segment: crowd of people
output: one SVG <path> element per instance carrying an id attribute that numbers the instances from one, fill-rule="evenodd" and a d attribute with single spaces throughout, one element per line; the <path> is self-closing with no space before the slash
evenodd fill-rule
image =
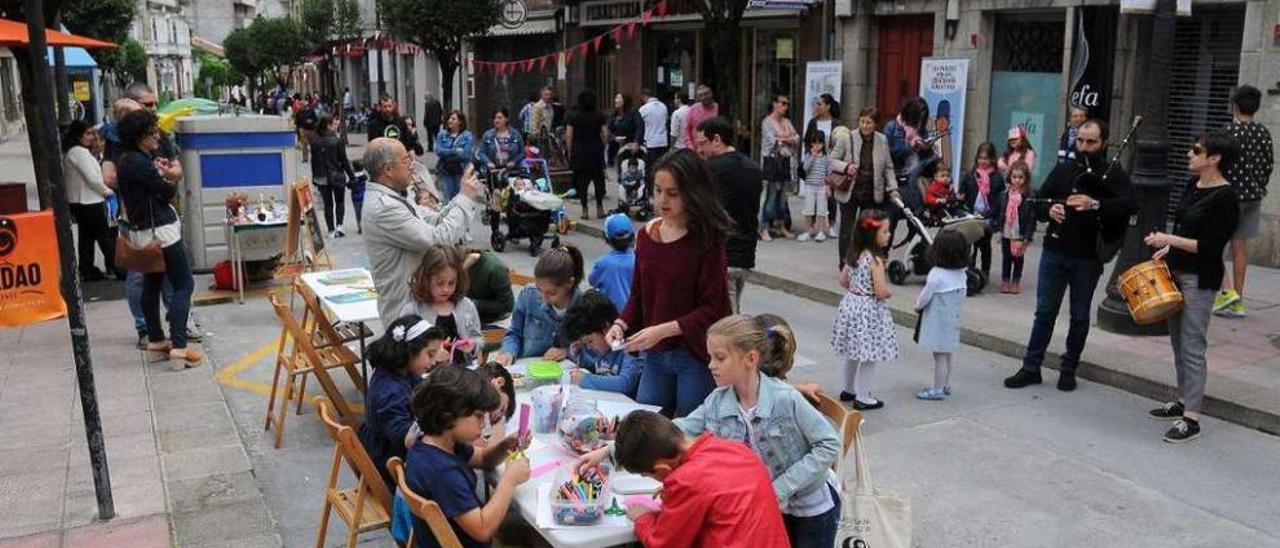
<path id="1" fill-rule="evenodd" d="M 492 127 L 474 140 L 461 111 L 442 112 L 429 144 L 439 157 L 436 202 L 413 197 L 415 155 L 423 153 L 416 128 L 389 98 L 382 99 L 361 161 L 348 163 L 335 117 L 318 112 L 307 137 L 313 179 L 324 201 L 326 225 L 340 238 L 344 188 L 359 180 L 358 224 L 374 283 L 383 333 L 368 349 L 374 370 L 360 439 L 392 488 L 387 458 L 403 457 L 409 487 L 439 504 L 463 545 L 484 546 L 494 538 L 518 485 L 529 479 L 528 461 L 507 458 L 504 474 L 486 502 L 475 493 L 475 468 L 492 468 L 525 442 L 502 431 L 514 410 L 514 382 L 507 367 L 524 357 L 575 362 L 568 382 L 590 389 L 618 392 L 662 411 L 632 413 L 621 423 L 616 443 L 580 459 L 584 470 L 606 459 L 664 482 L 662 510 L 630 507 L 637 536 L 645 545 L 662 545 L 678 534 L 710 542 L 747 535 L 767 546 L 832 546 L 840 514 L 841 494 L 829 469 L 841 453 L 837 432 L 809 402 L 819 387 L 788 380 L 797 350 L 796 336 L 782 316 L 742 314 L 741 298 L 761 241 L 794 234 L 797 240 L 838 239 L 838 271 L 831 280 L 845 291 L 832 321 L 829 348 L 843 363 L 843 400 L 862 412 L 885 408 L 873 385 L 876 367 L 900 360 L 903 344 L 889 308 L 888 252 L 900 205 L 928 209 L 961 207 L 985 219 L 986 234 L 974 243 L 955 232 L 940 232 L 928 250 L 929 275 L 913 304 L 921 319 L 913 341 L 934 357 L 934 377 L 915 394 L 919 400 L 938 401 L 950 397 L 970 267 L 989 271 L 996 237 L 1002 253 L 1001 292 L 1018 293 L 1026 250 L 1044 222 L 1031 336 L 1020 369 L 1003 383 L 1010 389 L 1042 383 L 1040 370 L 1065 296 L 1069 294 L 1069 327 L 1056 388 L 1071 392 L 1089 329 L 1089 307 L 1110 248 L 1122 239 L 1137 208 L 1128 174 L 1106 158 L 1110 130 L 1081 107 L 1073 107 L 1056 164 L 1043 183 L 1032 185 L 1037 157 L 1022 127 L 1011 128 L 1004 153 L 982 142 L 960 181 L 953 183 L 929 127 L 928 105 L 915 96 L 883 127 L 876 107 L 860 109 L 855 127 L 844 126 L 836 98 L 823 94 L 802 135 L 788 119 L 789 97 L 776 95 L 762 124 L 762 153 L 758 160 L 737 149 L 737 126 L 719 115 L 711 88 L 698 86 L 695 102 L 672 109 L 645 90 L 636 109 L 619 93 L 610 116 L 596 111 L 596 97 L 585 91 L 567 116 L 547 89 L 513 119 L 504 107 L 492 112 Z M 80 230 L 80 273 L 84 278 L 124 275 L 141 347 L 186 368 L 202 361 L 187 326 L 193 279 L 173 201 L 182 172 L 172 143 L 157 126 L 154 92 L 137 84 L 114 106 L 116 122 L 98 129 L 73 123 L 64 140 L 69 196 Z M 1270 135 L 1251 119 L 1262 101 L 1258 89 L 1243 85 L 1231 95 L 1235 123 L 1200 135 L 1186 155 L 1191 172 L 1170 230 L 1143 235 L 1152 257 L 1166 261 L 1185 297 L 1184 308 L 1168 320 L 1178 394 L 1149 415 L 1175 421 L 1162 438 L 1172 444 L 1197 438 L 1207 376 L 1206 333 L 1212 313 L 1243 315 L 1244 270 L 1234 246 L 1257 234 L 1257 206 L 1272 170 Z M 466 246 L 486 203 L 475 165 L 512 168 L 520 163 L 526 143 L 545 142 L 560 118 L 567 126 L 564 144 L 587 217 L 587 187 L 592 185 L 610 251 L 591 263 L 574 245 L 555 246 L 538 256 L 531 284 L 513 291 L 500 255 Z M 656 217 L 638 225 L 625 214 L 603 212 L 605 172 L 632 143 L 646 150 L 646 193 L 653 197 Z M 119 272 L 113 263 L 112 221 L 135 248 L 160 247 L 165 267 L 151 272 Z M 788 198 L 800 193 L 807 227 L 792 231 Z M 482 333 L 502 321 L 508 322 L 501 347 L 486 350 Z M 415 528 L 425 547 L 433 537 L 418 520 L 397 529 Z M 108 215 L 106 202 L 118 195 L 120 215 Z M 94 246 L 103 250 L 105 272 L 94 266 Z M 1228 273 L 1222 255 L 1231 247 L 1236 269 Z M 711 505 L 731 498 L 743 504 Z"/>

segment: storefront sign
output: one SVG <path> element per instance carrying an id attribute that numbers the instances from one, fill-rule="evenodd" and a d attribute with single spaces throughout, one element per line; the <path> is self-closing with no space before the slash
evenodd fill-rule
<path id="1" fill-rule="evenodd" d="M 45 210 L 34 213 L 0 216 L 0 327 L 20 326 L 65 316 L 66 310 L 59 288 L 59 254 L 52 210 Z"/>
<path id="2" fill-rule="evenodd" d="M 1151 14 L 1155 12 L 1157 4 L 1160 0 L 1121 0 L 1120 5 L 1121 13 L 1130 14 Z M 1191 0 L 1176 0 L 1176 14 L 1179 16 L 1188 16 L 1192 15 Z"/>
<path id="3" fill-rule="evenodd" d="M 969 64 L 969 59 L 956 59 L 924 58 L 921 64 L 921 95 L 927 103 L 933 120 L 932 134 L 940 135 L 939 143 L 942 151 L 942 158 L 946 159 L 951 167 L 953 184 L 959 184 L 962 164 L 966 163 L 962 159 L 966 98 L 967 79 Z"/>
<path id="4" fill-rule="evenodd" d="M 804 93 L 804 123 L 801 128 L 807 127 L 808 122 L 814 115 L 815 103 L 822 94 L 830 94 L 838 100 L 841 98 L 843 61 L 813 61 L 806 64 L 805 86 Z"/>
<path id="5" fill-rule="evenodd" d="M 1068 103 L 1088 107 L 1090 117 L 1105 120 L 1109 119 L 1112 97 L 1111 92 L 1117 17 L 1114 7 L 1109 6 L 1077 7 L 1075 30 L 1073 36 L 1073 57 L 1070 74 L 1071 90 Z"/>
<path id="6" fill-rule="evenodd" d="M 505 27 L 511 29 L 515 29 L 521 27 L 524 23 L 527 17 L 527 10 L 523 0 L 506 0 L 502 3 L 500 24 Z"/>

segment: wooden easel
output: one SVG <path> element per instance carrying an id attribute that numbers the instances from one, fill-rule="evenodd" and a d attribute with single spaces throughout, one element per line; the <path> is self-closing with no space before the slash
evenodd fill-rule
<path id="1" fill-rule="evenodd" d="M 284 250 L 280 263 L 274 274 L 275 279 L 288 279 L 291 288 L 290 309 L 293 302 L 292 288 L 294 279 L 303 272 L 332 269 L 334 265 L 331 257 L 327 250 L 323 231 L 316 216 L 310 181 L 304 179 L 292 184 L 287 194 L 288 210 Z"/>

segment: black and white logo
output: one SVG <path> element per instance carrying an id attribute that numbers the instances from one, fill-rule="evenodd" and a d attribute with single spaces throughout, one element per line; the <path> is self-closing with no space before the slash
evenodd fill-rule
<path id="1" fill-rule="evenodd" d="M 527 16 L 527 9 L 523 0 L 505 0 L 502 5 L 501 18 L 500 22 L 505 27 L 509 29 L 516 29 L 520 27 L 525 23 Z"/>
<path id="2" fill-rule="evenodd" d="M 16 223 L 12 219 L 5 217 L 0 217 L 0 257 L 4 257 L 13 252 L 16 247 L 18 235 Z"/>

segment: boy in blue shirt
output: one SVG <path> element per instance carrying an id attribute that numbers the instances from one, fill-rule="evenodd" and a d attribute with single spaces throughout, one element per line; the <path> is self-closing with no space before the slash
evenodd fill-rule
<path id="1" fill-rule="evenodd" d="M 582 295 L 566 312 L 561 327 L 562 340 L 573 341 L 569 356 L 580 368 L 570 372 L 571 381 L 582 388 L 620 393 L 632 398 L 636 395 L 641 369 L 640 358 L 619 350 L 612 349 L 605 339 L 605 334 L 619 315 L 610 299 L 598 291 L 590 290 Z"/>
<path id="2" fill-rule="evenodd" d="M 624 309 L 629 298 L 635 262 L 635 255 L 633 247 L 635 236 L 630 218 L 625 213 L 616 213 L 607 217 L 604 227 L 606 242 L 614 249 L 596 261 L 589 276 L 588 281 L 591 287 L 605 294 L 614 304 L 617 310 Z"/>
<path id="3" fill-rule="evenodd" d="M 424 436 L 409 449 L 405 466 L 406 482 L 411 491 L 438 504 L 462 546 L 469 548 L 488 548 L 509 509 L 516 487 L 530 479 L 529 462 L 523 458 L 508 460 L 504 472 L 487 504 L 482 504 L 475 490 L 477 481 L 476 468 L 492 469 L 520 444 L 514 436 L 479 449 L 473 445 L 480 438 L 491 413 L 499 408 L 501 400 L 498 390 L 480 374 L 462 367 L 440 367 L 417 386 L 410 406 Z M 414 517 L 415 546 L 421 548 L 433 548 L 440 545 L 425 523 Z"/>

